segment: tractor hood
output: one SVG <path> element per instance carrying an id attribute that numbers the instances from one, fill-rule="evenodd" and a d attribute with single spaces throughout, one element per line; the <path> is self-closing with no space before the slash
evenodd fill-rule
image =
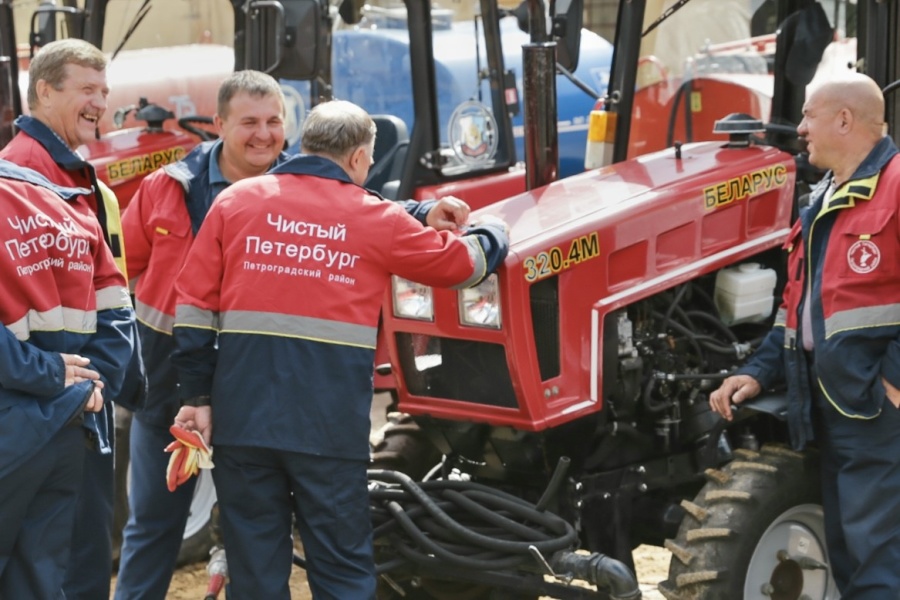
<path id="1" fill-rule="evenodd" d="M 770 147 L 733 148 L 721 143 L 707 142 L 682 146 L 679 158 L 674 149 L 668 149 L 556 181 L 546 186 L 520 194 L 477 211 L 474 216 L 487 213 L 501 217 L 510 226 L 511 254 L 526 256 L 599 230 L 601 249 L 617 246 L 628 238 L 648 239 L 654 230 L 663 233 L 678 223 L 697 225 L 699 235 L 704 229 L 702 222 L 714 214 L 778 187 L 792 188 L 793 159 L 788 155 Z M 784 224 L 789 217 L 790 203 L 784 203 L 773 218 Z M 603 232 L 608 226 L 611 239 L 605 239 Z"/>

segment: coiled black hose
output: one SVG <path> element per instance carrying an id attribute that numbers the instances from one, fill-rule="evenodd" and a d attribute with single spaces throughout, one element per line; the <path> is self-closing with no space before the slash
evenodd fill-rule
<path id="1" fill-rule="evenodd" d="M 438 559 L 448 566 L 467 569 L 488 570 L 508 569 L 534 561 L 528 548 L 534 547 L 545 556 L 577 547 L 577 535 L 573 527 L 563 519 L 515 496 L 485 485 L 469 481 L 441 480 L 417 483 L 404 474 L 394 471 L 369 470 L 370 500 L 376 545 L 385 541 L 402 556 L 413 563 L 424 564 Z M 379 573 L 396 566 L 395 561 L 378 566 Z M 557 486 L 562 478 L 555 478 Z"/>

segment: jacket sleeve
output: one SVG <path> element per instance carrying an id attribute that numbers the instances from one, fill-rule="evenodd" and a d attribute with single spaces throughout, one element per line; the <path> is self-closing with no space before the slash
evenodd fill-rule
<path id="1" fill-rule="evenodd" d="M 131 375 L 128 366 L 133 363 L 133 354 L 136 350 L 136 335 L 135 316 L 123 275 L 120 272 L 108 247 L 103 242 L 96 246 L 94 254 L 95 263 L 94 282 L 96 293 L 97 325 L 96 331 L 81 350 L 81 354 L 91 360 L 90 367 L 98 371 L 104 384 L 104 397 L 114 399 L 120 395 L 126 375 Z"/>
<path id="2" fill-rule="evenodd" d="M 749 375 L 758 381 L 763 389 L 768 389 L 785 379 L 783 350 L 784 338 L 784 326 L 776 324 L 766 337 L 760 346 L 750 358 L 746 364 L 737 370 L 736 374 L 745 374 Z"/>
<path id="3" fill-rule="evenodd" d="M 423 225 L 427 225 L 427 215 L 437 202 L 436 200 L 427 200 L 423 201 L 409 200 L 399 200 L 394 202 L 399 205 L 411 216 L 417 220 Z"/>
<path id="4" fill-rule="evenodd" d="M 206 217 L 190 250 L 176 282 L 177 305 L 173 334 L 176 348 L 171 358 L 178 375 L 179 396 L 182 400 L 193 397 L 210 394 L 218 356 L 217 343 L 219 323 L 220 287 L 223 271 L 223 259 L 221 241 L 222 221 L 218 203 L 214 203 Z"/>
<path id="5" fill-rule="evenodd" d="M 895 387 L 900 387 L 900 338 L 895 338 L 887 344 L 880 366 L 880 372 L 882 377 Z M 876 379 L 875 386 L 882 396 L 886 393 L 883 385 L 880 380 Z M 895 169 L 900 168 L 897 162 L 900 159 L 896 159 L 887 167 Z M 895 214 L 895 219 L 900 219 L 900 209 Z M 896 190 L 895 196 L 900 193 L 900 190 Z"/>
<path id="6" fill-rule="evenodd" d="M 144 179 L 122 215 L 122 226 L 128 274 L 132 281 L 138 278 L 148 266 L 152 249 L 152 231 L 147 232 L 146 228 L 151 221 L 150 214 L 152 207 L 151 199 L 155 196 L 152 189 L 153 177 Z"/>
<path id="7" fill-rule="evenodd" d="M 59 393 L 64 389 L 65 377 L 65 365 L 59 353 L 42 350 L 31 344 L 18 340 L 10 329 L 4 326 L 0 339 L 0 386 L 7 389 L 20 391 L 38 396 L 48 397 Z"/>
<path id="8" fill-rule="evenodd" d="M 461 237 L 449 231 L 438 231 L 424 227 L 406 214 L 396 214 L 388 268 L 392 272 L 402 277 L 437 287 L 447 287 L 460 289 L 476 285 L 496 270 L 503 262 L 508 252 L 509 242 L 507 236 L 501 227 L 489 224 L 469 229 Z"/>

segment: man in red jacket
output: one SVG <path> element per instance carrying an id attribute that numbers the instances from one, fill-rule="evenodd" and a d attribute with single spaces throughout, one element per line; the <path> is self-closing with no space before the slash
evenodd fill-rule
<path id="1" fill-rule="evenodd" d="M 470 228 L 461 235 L 424 226 L 395 203 L 383 201 L 363 188 L 372 160 L 376 125 L 365 111 L 350 102 L 334 101 L 317 105 L 306 118 L 302 140 L 303 152 L 263 176 L 237 182 L 215 199 L 176 283 L 178 302 L 174 332 L 177 349 L 173 357 L 183 404 L 175 424 L 199 431 L 215 444 L 215 479 L 228 555 L 231 592 L 236 598 L 289 599 L 288 581 L 291 569 L 291 521 L 294 513 L 306 553 L 309 583 L 316 598 L 342 600 L 375 598 L 375 578 L 367 487 L 368 443 L 374 352 L 380 306 L 392 274 L 440 287 L 466 287 L 479 283 L 501 265 L 509 248 L 503 224 L 487 224 Z"/>
<path id="2" fill-rule="evenodd" d="M 813 440 L 821 450 L 824 523 L 831 572 L 844 600 L 876 600 L 899 597 L 900 591 L 900 425 L 900 161 L 897 148 L 885 131 L 883 94 L 876 83 L 866 75 L 854 74 L 818 87 L 807 100 L 798 132 L 807 142 L 810 163 L 829 172 L 812 192 L 809 207 L 802 213 L 788 241 L 788 280 L 776 325 L 753 357 L 709 397 L 712 409 L 731 420 L 733 406 L 753 397 L 780 380 L 787 380 L 789 392 L 788 419 L 793 446 L 799 450 Z"/>
<path id="3" fill-rule="evenodd" d="M 15 124 L 19 131 L 10 143 L 0 151 L 0 157 L 39 172 L 56 185 L 83 188 L 72 207 L 98 221 L 106 243 L 123 273 L 125 268 L 118 204 L 113 193 L 98 181 L 94 167 L 78 153 L 77 148 L 93 140 L 98 122 L 106 110 L 109 90 L 106 75 L 107 57 L 90 43 L 77 39 L 63 39 L 46 44 L 35 55 L 30 64 L 27 97 L 30 114 L 17 117 Z M 114 482 L 113 435 L 115 425 L 113 403 L 106 402 L 99 416 L 99 435 L 92 440 L 95 451 L 85 453 L 84 481 L 73 532 L 73 550 L 64 588 L 68 600 L 94 600 L 108 597 L 110 584 L 109 570 L 112 560 L 112 533 Z M 136 350 L 128 367 L 128 375 L 121 391 L 108 399 L 129 409 L 138 408 L 144 400 L 145 384 L 138 346 L 136 326 L 131 326 Z"/>
<path id="4" fill-rule="evenodd" d="M 72 529 L 82 485 L 86 434 L 96 434 L 105 396 L 118 394 L 133 347 L 129 332 L 135 320 L 125 281 L 115 264 L 96 219 L 75 207 L 84 189 L 57 186 L 38 173 L 0 159 L 0 217 L 4 242 L 0 257 L 0 321 L 3 325 L 0 335 L 0 569 L 0 599 L 63 598 L 63 581 L 72 548 Z"/>

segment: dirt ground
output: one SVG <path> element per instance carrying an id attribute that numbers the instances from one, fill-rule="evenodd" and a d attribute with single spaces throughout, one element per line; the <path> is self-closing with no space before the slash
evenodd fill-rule
<path id="1" fill-rule="evenodd" d="M 667 576 L 670 553 L 658 547 L 642 546 L 635 550 L 635 561 L 644 600 L 661 600 L 664 598 L 656 591 L 656 584 Z M 209 580 L 203 563 L 183 567 L 176 572 L 169 590 L 166 600 L 204 600 Z M 311 595 L 308 588 L 303 570 L 295 566 L 291 582 L 292 600 L 311 600 Z M 219 595 L 219 599 L 224 599 L 224 593 Z"/>

